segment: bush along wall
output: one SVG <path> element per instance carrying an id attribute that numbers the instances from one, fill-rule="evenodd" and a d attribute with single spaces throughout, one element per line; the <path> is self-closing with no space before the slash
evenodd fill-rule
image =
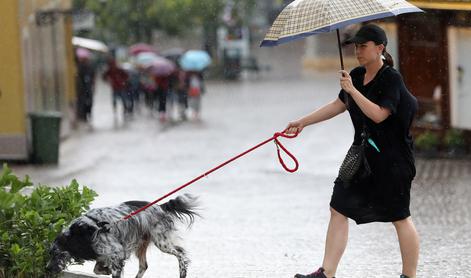
<path id="1" fill-rule="evenodd" d="M 11 278 L 45 278 L 45 267 L 49 258 L 48 250 L 56 236 L 68 223 L 88 210 L 91 203 L 97 195 L 94 191 L 86 187 L 81 187 L 74 179 L 68 186 L 60 187 L 52 187 L 45 185 L 33 185 L 28 176 L 23 179 L 16 177 L 5 164 L 0 177 L 0 278 L 6 277 Z"/>

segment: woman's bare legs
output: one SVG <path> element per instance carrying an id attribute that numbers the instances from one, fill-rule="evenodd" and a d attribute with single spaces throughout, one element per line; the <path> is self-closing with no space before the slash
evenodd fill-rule
<path id="1" fill-rule="evenodd" d="M 415 278 L 418 263 L 419 251 L 419 237 L 414 225 L 411 217 L 406 218 L 406 219 L 394 222 L 393 223 L 396 229 L 400 246 L 402 261 L 403 264 L 402 273 L 407 276 L 411 278 Z"/>
<path id="2" fill-rule="evenodd" d="M 335 275 L 338 265 L 346 247 L 348 239 L 348 234 L 349 226 L 347 217 L 341 214 L 334 209 L 330 207 L 331 216 L 327 233 L 326 240 L 324 258 L 322 266 L 325 270 L 324 274 L 329 278 L 333 277 Z"/>

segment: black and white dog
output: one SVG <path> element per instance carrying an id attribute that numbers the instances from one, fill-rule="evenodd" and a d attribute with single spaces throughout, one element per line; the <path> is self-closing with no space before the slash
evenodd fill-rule
<path id="1" fill-rule="evenodd" d="M 73 221 L 70 226 L 57 236 L 50 250 L 51 258 L 46 269 L 50 273 L 58 273 L 64 270 L 72 260 L 80 262 L 86 260 L 96 260 L 94 272 L 98 274 L 110 275 L 114 278 L 120 277 L 126 260 L 134 253 L 139 258 L 139 271 L 136 278 L 142 277 L 147 268 L 146 252 L 148 245 L 152 242 L 163 252 L 176 256 L 179 262 L 180 278 L 186 277 L 187 268 L 190 261 L 187 257 L 183 248 L 177 242 L 178 238 L 175 220 L 187 220 L 190 226 L 193 222 L 196 215 L 196 198 L 186 194 L 161 205 L 152 206 L 125 221 L 121 219 L 132 212 L 148 204 L 148 202 L 140 201 L 129 201 L 114 207 L 108 207 L 93 209 Z"/>

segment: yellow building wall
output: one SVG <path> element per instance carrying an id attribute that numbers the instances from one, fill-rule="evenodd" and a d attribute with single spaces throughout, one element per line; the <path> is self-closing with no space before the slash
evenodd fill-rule
<path id="1" fill-rule="evenodd" d="M 72 0 L 0 0 L 0 133 L 0 160 L 18 159 L 23 160 L 27 159 L 30 151 L 29 144 L 31 136 L 29 125 L 28 113 L 33 111 L 58 110 L 63 113 L 61 136 L 67 136 L 70 130 L 70 104 L 75 98 L 75 88 L 74 84 L 75 64 L 73 57 L 73 49 L 71 44 L 72 34 L 72 20 L 60 14 L 60 18 L 54 25 L 36 26 L 35 15 L 37 11 L 56 10 L 70 10 Z M 56 40 L 52 40 L 55 31 Z"/>
<path id="2" fill-rule="evenodd" d="M 68 65 L 71 65 L 67 69 L 67 82 L 66 87 L 67 93 L 66 95 L 67 99 L 67 103 L 70 109 L 74 109 L 72 106 L 75 101 L 76 97 L 76 88 L 75 83 L 76 78 L 75 77 L 77 73 L 74 56 L 74 48 L 72 44 L 73 32 L 73 28 L 72 21 L 69 17 L 65 22 L 66 24 L 65 28 L 66 34 L 65 33 L 66 41 L 66 57 Z"/>
<path id="3" fill-rule="evenodd" d="M 21 53 L 20 46 L 20 38 L 18 22 L 18 6 L 17 1 L 9 0 L 0 1 L 0 39 L 0 75 L 0 134 L 25 134 L 25 110 L 23 88 L 23 79 Z"/>

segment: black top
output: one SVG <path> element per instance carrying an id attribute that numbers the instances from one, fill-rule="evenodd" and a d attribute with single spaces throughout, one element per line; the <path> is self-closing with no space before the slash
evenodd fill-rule
<path id="1" fill-rule="evenodd" d="M 410 185 L 415 173 L 413 150 L 413 142 L 410 132 L 410 128 L 417 109 L 417 100 L 407 89 L 399 72 L 392 68 L 385 65 L 378 72 L 374 79 L 367 84 L 363 86 L 364 76 L 366 71 L 365 67 L 358 67 L 351 71 L 352 82 L 356 89 L 373 102 L 390 110 L 392 114 L 382 122 L 377 125 L 364 114 L 349 94 L 348 97 L 348 109 L 355 131 L 353 144 L 360 144 L 362 140 L 361 135 L 363 131 L 363 123 L 365 123 L 367 132 L 378 148 L 379 152 L 370 144 L 366 144 L 365 154 L 372 171 L 372 176 L 367 180 L 356 180 L 359 186 L 350 190 L 335 188 L 331 204 L 335 208 L 360 223 L 365 223 L 375 221 L 394 221 L 408 216 L 409 212 Z M 362 213 L 366 215 L 352 215 L 348 209 L 355 206 L 349 204 L 352 194 L 356 194 L 355 203 L 357 207 L 359 198 L 361 199 L 360 206 L 365 206 L 377 209 Z M 346 93 L 342 90 L 338 96 L 344 103 Z M 387 213 L 378 213 L 378 211 L 387 211 Z M 337 178 L 336 185 L 340 182 Z"/>
<path id="2" fill-rule="evenodd" d="M 365 115 L 363 113 L 351 96 L 348 96 L 349 113 L 355 130 L 354 144 L 360 144 L 363 127 L 363 122 L 365 122 L 369 134 L 380 150 L 381 157 L 392 162 L 396 162 L 411 159 L 413 152 L 413 141 L 410 132 L 410 128 L 417 109 L 417 100 L 407 89 L 399 72 L 391 67 L 384 65 L 385 68 L 380 69 L 375 77 L 368 84 L 363 85 L 364 77 L 366 70 L 362 67 L 358 67 L 351 71 L 351 75 L 353 84 L 359 91 L 371 101 L 382 107 L 390 110 L 392 114 L 381 123 L 376 124 Z M 342 89 L 338 97 L 344 102 L 345 93 Z M 368 153 L 374 149 L 370 147 Z"/>

